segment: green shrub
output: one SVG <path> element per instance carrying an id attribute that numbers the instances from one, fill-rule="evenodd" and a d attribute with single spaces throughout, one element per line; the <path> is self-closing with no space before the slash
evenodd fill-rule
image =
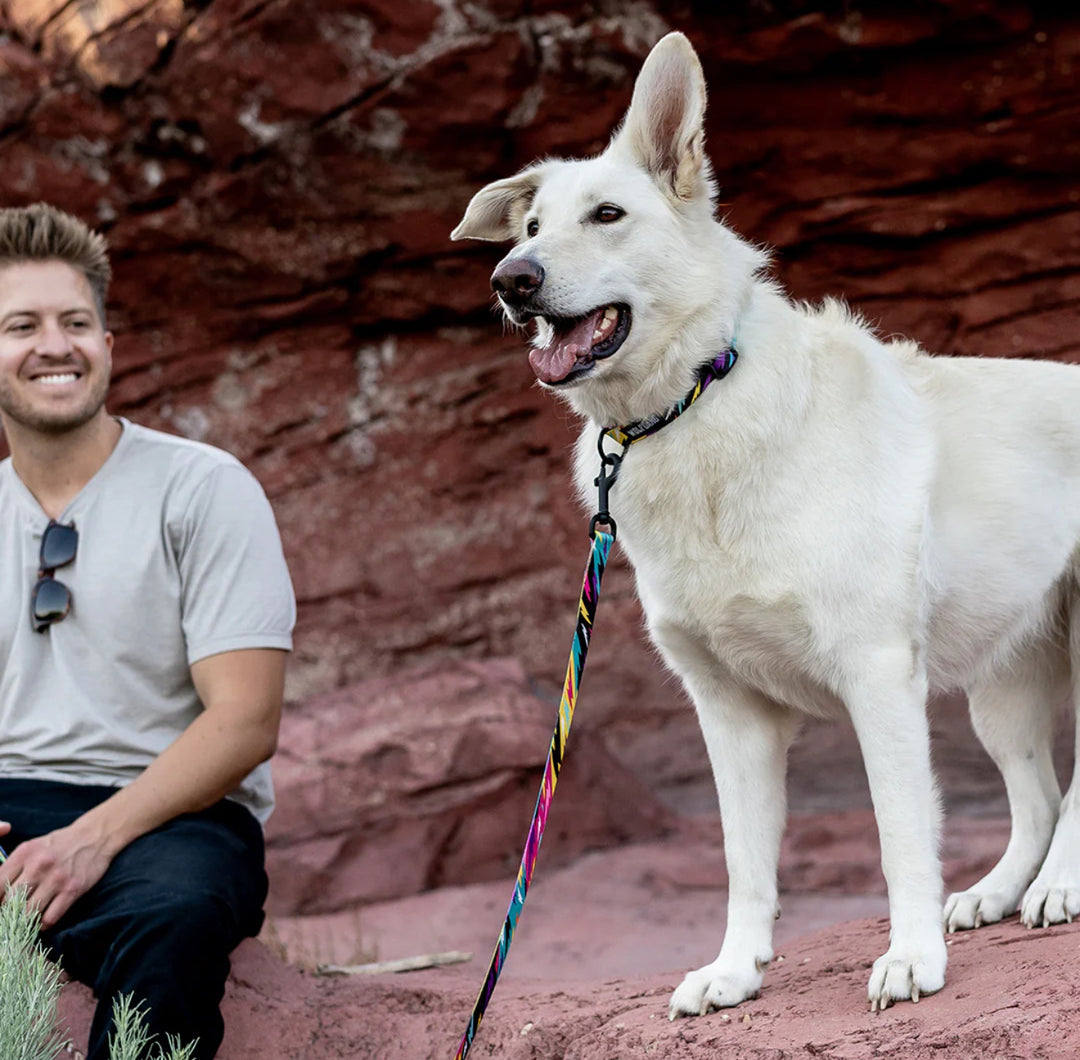
<path id="1" fill-rule="evenodd" d="M 56 1003 L 61 989 L 60 969 L 48 960 L 38 939 L 39 917 L 28 907 L 26 889 L 17 886 L 8 890 L 0 907 L 0 1057 L 4 1060 L 54 1060 L 64 1043 L 57 1029 Z"/>
<path id="2" fill-rule="evenodd" d="M 142 1006 L 134 1003 L 131 995 L 121 995 L 114 1000 L 113 1013 L 114 1030 L 110 1035 L 110 1060 L 190 1060 L 194 1053 L 195 1044 L 181 1045 L 178 1038 L 169 1034 L 165 1048 L 147 1032 L 145 1016 Z"/>
<path id="3" fill-rule="evenodd" d="M 41 916 L 27 904 L 26 888 L 17 886 L 8 889 L 0 910 L 0 1060 L 54 1060 L 65 1050 L 67 1043 L 59 1033 L 56 1007 L 62 984 L 60 967 L 48 959 L 38 937 Z M 147 1030 L 145 1011 L 129 994 L 113 999 L 113 1027 L 109 1040 L 111 1060 L 192 1060 L 195 1044 L 183 1044 L 171 1034 L 163 1047 Z"/>

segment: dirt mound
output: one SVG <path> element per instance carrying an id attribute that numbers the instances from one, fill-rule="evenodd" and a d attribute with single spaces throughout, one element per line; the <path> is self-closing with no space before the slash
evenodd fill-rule
<path id="1" fill-rule="evenodd" d="M 1080 925 L 1028 931 L 1016 920 L 950 938 L 949 982 L 940 994 L 875 1015 L 866 1010 L 865 991 L 870 964 L 886 945 L 887 920 L 873 917 L 823 929 L 782 946 L 760 999 L 709 1017 L 668 1022 L 667 999 L 681 971 L 595 981 L 579 978 L 530 978 L 520 966 L 501 982 L 470 1055 L 515 1060 L 622 1060 L 653 1057 L 682 1060 L 818 1057 L 840 1060 L 886 1056 L 917 1060 L 970 1060 L 974 1058 L 1080 1058 L 1080 968 L 1076 961 Z M 323 979 L 281 962 L 264 946 L 252 940 L 238 950 L 226 1005 L 228 1032 L 219 1060 L 336 1060 L 347 1056 L 378 1060 L 452 1060 L 482 973 L 478 964 L 392 976 Z M 90 997 L 82 988 L 69 987 L 63 1005 L 77 1026 L 87 1022 Z"/>

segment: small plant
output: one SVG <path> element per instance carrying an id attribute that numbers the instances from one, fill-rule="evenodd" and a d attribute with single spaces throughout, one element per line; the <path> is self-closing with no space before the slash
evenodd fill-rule
<path id="1" fill-rule="evenodd" d="M 113 1000 L 113 1031 L 109 1034 L 110 1060 L 192 1060 L 196 1043 L 181 1044 L 178 1038 L 172 1035 L 167 1035 L 166 1046 L 162 1047 L 147 1030 L 145 1012 L 141 1003 L 136 1005 L 131 995 L 121 995 Z"/>
<path id="2" fill-rule="evenodd" d="M 53 1060 L 65 1044 L 57 1028 L 56 1004 L 62 986 L 60 969 L 48 959 L 38 939 L 40 917 L 28 904 L 25 887 L 9 887 L 0 908 L 0 1056 L 5 1060 Z"/>
<path id="3" fill-rule="evenodd" d="M 0 1060 L 55 1060 L 68 1045 L 58 1030 L 57 1003 L 62 985 L 60 968 L 48 958 L 39 940 L 40 916 L 28 903 L 26 888 L 17 886 L 8 888 L 0 910 Z M 164 1048 L 147 1030 L 145 1010 L 128 994 L 113 999 L 113 1028 L 109 1038 L 110 1060 L 193 1060 L 196 1043 L 183 1044 L 174 1036 L 168 1034 Z"/>

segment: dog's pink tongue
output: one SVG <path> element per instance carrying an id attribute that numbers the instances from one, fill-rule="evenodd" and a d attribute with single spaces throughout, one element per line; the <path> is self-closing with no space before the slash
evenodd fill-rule
<path id="1" fill-rule="evenodd" d="M 549 346 L 539 348 L 533 348 L 529 355 L 529 361 L 538 379 L 546 383 L 554 383 L 565 379 L 579 361 L 588 355 L 592 345 L 592 336 L 604 311 L 602 308 L 562 332 L 556 331 Z"/>

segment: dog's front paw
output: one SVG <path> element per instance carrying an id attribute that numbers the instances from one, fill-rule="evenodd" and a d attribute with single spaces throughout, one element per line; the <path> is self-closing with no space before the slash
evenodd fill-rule
<path id="1" fill-rule="evenodd" d="M 951 894 L 944 907 L 943 919 L 945 928 L 948 932 L 977 928 L 985 924 L 996 923 L 1015 909 L 1017 904 L 1015 898 L 999 892 L 982 892 L 977 889 Z"/>
<path id="2" fill-rule="evenodd" d="M 763 980 L 763 969 L 768 962 L 757 961 L 748 968 L 736 969 L 731 963 L 718 961 L 688 973 L 672 995 L 669 1006 L 669 1019 L 673 1020 L 681 1016 L 703 1015 L 715 1010 L 734 1006 L 744 1001 L 758 996 Z"/>
<path id="3" fill-rule="evenodd" d="M 1021 920 L 1029 928 L 1044 927 L 1065 922 L 1072 922 L 1074 918 L 1080 917 L 1080 884 L 1068 882 L 1048 875 L 1046 879 L 1041 872 L 1024 896 L 1021 908 Z"/>
<path id="4" fill-rule="evenodd" d="M 875 961 L 867 989 L 871 1011 L 882 1011 L 896 1001 L 910 999 L 915 1003 L 922 996 L 934 993 L 944 986 L 947 952 L 944 941 L 941 937 L 921 947 L 893 944 L 886 953 Z"/>

